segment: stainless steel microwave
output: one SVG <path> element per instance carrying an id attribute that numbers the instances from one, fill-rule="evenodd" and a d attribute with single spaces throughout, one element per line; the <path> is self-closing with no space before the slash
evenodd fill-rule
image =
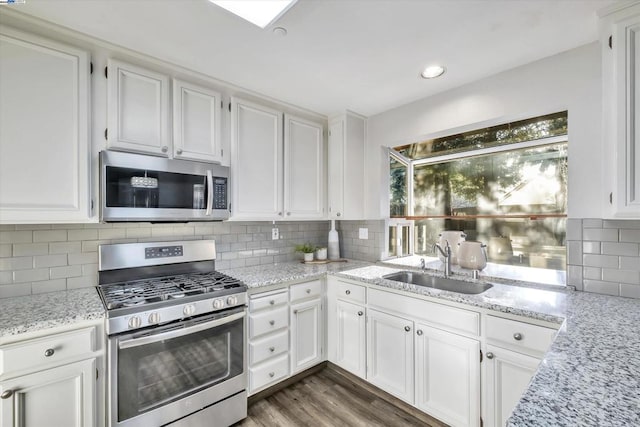
<path id="1" fill-rule="evenodd" d="M 101 151 L 100 156 L 100 168 L 101 220 L 106 222 L 127 221 L 148 221 L 152 222 L 224 220 L 229 218 L 229 167 L 200 162 L 171 159 L 112 151 Z"/>

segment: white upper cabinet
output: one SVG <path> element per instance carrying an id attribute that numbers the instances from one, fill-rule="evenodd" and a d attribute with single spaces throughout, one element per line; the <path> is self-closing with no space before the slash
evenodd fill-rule
<path id="1" fill-rule="evenodd" d="M 293 219 L 312 218 L 319 219 L 324 216 L 324 146 L 322 125 L 300 118 L 285 114 L 284 154 L 285 158 L 284 181 L 284 211 L 287 219 Z"/>
<path id="2" fill-rule="evenodd" d="M 210 89 L 179 80 L 173 79 L 173 157 L 177 158 L 201 161 L 218 162 L 222 161 L 221 130 L 221 94 Z"/>
<path id="3" fill-rule="evenodd" d="M 90 101 L 89 56 L 87 52 L 45 39 L 3 27 L 0 36 L 0 223 L 32 223 L 87 222 L 90 217 L 90 140 L 89 131 Z"/>
<path id="4" fill-rule="evenodd" d="M 169 107 L 169 77 L 165 75 L 113 59 L 109 59 L 108 72 L 108 131 L 107 144 L 108 148 L 119 149 L 165 156 L 169 156 L 169 125 L 168 121 Z"/>
<path id="5" fill-rule="evenodd" d="M 328 181 L 329 203 L 329 217 L 333 219 L 359 220 L 364 218 L 365 193 L 365 163 L 366 123 L 364 118 L 351 112 L 329 121 L 329 145 L 328 149 L 329 165 Z"/>
<path id="6" fill-rule="evenodd" d="M 283 177 L 281 172 L 283 160 L 282 128 L 283 116 L 280 111 L 235 98 L 232 102 L 232 142 L 231 146 L 232 154 L 232 174 L 233 200 L 231 209 L 233 218 L 242 219 L 277 219 L 283 217 L 282 202 Z"/>
<path id="7" fill-rule="evenodd" d="M 611 187 L 609 216 L 621 218 L 640 218 L 640 89 L 640 24 L 640 4 L 615 6 L 618 10 L 610 14 L 605 14 L 601 23 L 601 37 L 603 65 L 603 141 L 606 153 L 611 153 L 605 170 L 613 180 Z"/>
<path id="8" fill-rule="evenodd" d="M 323 125 L 290 115 L 284 116 L 281 111 L 240 99 L 234 98 L 232 102 L 232 119 L 231 142 L 232 184 L 234 197 L 231 211 L 233 219 L 253 220 L 304 219 L 318 219 L 324 217 L 324 178 L 325 180 Z"/>

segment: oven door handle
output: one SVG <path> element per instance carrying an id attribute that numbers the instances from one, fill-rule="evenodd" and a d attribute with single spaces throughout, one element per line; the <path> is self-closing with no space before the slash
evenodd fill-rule
<path id="1" fill-rule="evenodd" d="M 205 215 L 209 217 L 212 213 L 213 203 L 214 188 L 213 190 L 213 182 L 212 171 L 207 169 L 206 173 L 207 175 L 208 193 L 206 211 Z"/>
<path id="2" fill-rule="evenodd" d="M 222 325 L 236 320 L 245 317 L 245 311 L 200 324 L 181 329 L 138 338 L 134 338 L 118 342 L 119 349 L 124 349 L 137 347 L 150 344 L 161 341 L 175 338 L 187 335 Z"/>

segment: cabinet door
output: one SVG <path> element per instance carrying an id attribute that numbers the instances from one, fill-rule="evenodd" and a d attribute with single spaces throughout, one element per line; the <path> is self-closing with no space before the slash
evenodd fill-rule
<path id="1" fill-rule="evenodd" d="M 284 211 L 287 219 L 323 218 L 324 214 L 324 142 L 322 125 L 289 115 L 285 115 L 284 158 Z"/>
<path id="2" fill-rule="evenodd" d="M 169 156 L 168 116 L 169 94 L 169 80 L 167 76 L 113 59 L 109 59 L 108 66 L 108 147 L 123 150 L 165 156 Z"/>
<path id="3" fill-rule="evenodd" d="M 4 28 L 0 34 L 0 121 L 0 223 L 18 223 L 87 222 L 90 216 L 90 147 L 89 124 L 90 111 L 89 84 L 89 55 L 83 51 L 28 34 Z"/>
<path id="4" fill-rule="evenodd" d="M 464 337 L 420 324 L 416 324 L 416 392 L 415 403 L 418 408 L 443 421 L 452 426 L 479 426 L 480 422 L 480 343 L 476 340 Z"/>
<path id="5" fill-rule="evenodd" d="M 283 186 L 282 165 L 283 160 L 282 153 L 283 148 L 282 137 L 282 113 L 277 110 L 234 98 L 232 102 L 232 183 L 234 198 L 232 202 L 232 218 L 237 219 L 279 219 L 283 217 L 282 206 L 282 190 Z"/>
<path id="6" fill-rule="evenodd" d="M 177 158 L 201 161 L 220 162 L 222 158 L 222 152 L 220 135 L 221 111 L 221 94 L 215 91 L 175 79 L 173 83 L 173 156 Z"/>
<path id="7" fill-rule="evenodd" d="M 321 299 L 313 299 L 313 300 L 291 305 L 291 319 L 290 323 L 291 327 L 291 373 L 294 374 L 322 362 L 322 336 L 323 330 L 322 326 L 321 305 Z"/>
<path id="8" fill-rule="evenodd" d="M 539 359 L 489 345 L 485 357 L 484 396 L 487 426 L 504 426 L 512 411 L 515 407 L 534 374 L 540 361 Z"/>
<path id="9" fill-rule="evenodd" d="M 360 377 L 365 378 L 366 374 L 366 326 L 365 307 L 342 301 L 337 301 L 336 305 L 337 313 L 336 331 L 333 331 L 333 337 L 336 341 L 335 345 L 336 349 L 335 363 L 350 372 Z"/>
<path id="10" fill-rule="evenodd" d="M 96 425 L 95 407 L 96 379 L 96 369 L 95 358 L 4 381 L 0 385 L 0 394 L 11 390 L 13 394 L 10 398 L 0 400 L 0 424 L 4 426 L 45 427 L 53 426 L 84 427 Z"/>
<path id="11" fill-rule="evenodd" d="M 414 353 L 413 324 L 410 320 L 369 309 L 367 313 L 368 322 L 367 335 L 367 357 L 368 363 L 367 380 L 373 384 L 403 400 L 413 404 L 414 396 L 414 378 L 413 359 Z"/>
<path id="12" fill-rule="evenodd" d="M 328 149 L 328 177 L 329 217 L 335 219 L 342 219 L 343 212 L 344 208 L 343 204 L 344 158 L 344 119 L 332 120 L 329 124 Z"/>

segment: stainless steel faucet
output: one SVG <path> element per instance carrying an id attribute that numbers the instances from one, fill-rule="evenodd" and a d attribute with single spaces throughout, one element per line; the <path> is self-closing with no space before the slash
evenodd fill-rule
<path id="1" fill-rule="evenodd" d="M 445 246 L 444 250 L 438 243 L 433 244 L 433 249 L 435 252 L 436 248 L 442 255 L 445 258 L 444 263 L 444 276 L 447 277 L 452 274 L 451 269 L 451 248 L 448 241 L 445 239 Z"/>
<path id="2" fill-rule="evenodd" d="M 425 270 L 426 269 L 426 265 L 425 260 L 426 259 L 422 258 L 420 260 L 420 265 L 422 270 Z"/>

